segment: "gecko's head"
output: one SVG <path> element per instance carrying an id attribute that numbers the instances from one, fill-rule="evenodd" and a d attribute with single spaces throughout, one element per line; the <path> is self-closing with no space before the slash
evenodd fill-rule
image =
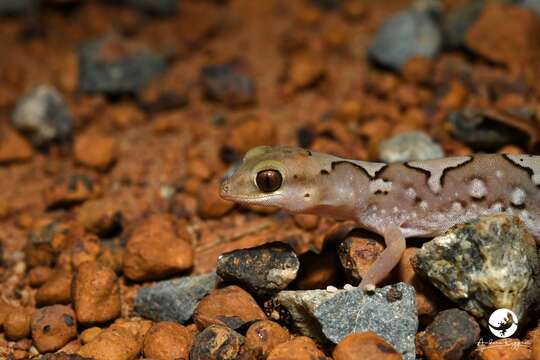
<path id="1" fill-rule="evenodd" d="M 240 164 L 232 168 L 226 173 L 221 185 L 220 196 L 225 199 L 245 204 L 253 204 L 267 206 L 276 206 L 292 212 L 305 212 L 317 204 L 320 197 L 320 188 L 321 160 L 315 158 L 320 155 L 301 148 L 259 146 L 248 151 Z"/>

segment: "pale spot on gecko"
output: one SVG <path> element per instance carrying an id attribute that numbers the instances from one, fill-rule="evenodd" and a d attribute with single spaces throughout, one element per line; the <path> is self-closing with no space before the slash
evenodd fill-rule
<path id="1" fill-rule="evenodd" d="M 415 200 L 417 195 L 416 191 L 411 187 L 410 187 L 406 189 L 405 194 L 406 196 L 412 200 Z"/>
<path id="2" fill-rule="evenodd" d="M 429 207 L 427 202 L 423 200 L 419 203 L 419 207 L 423 210 L 427 210 L 428 208 Z"/>
<path id="3" fill-rule="evenodd" d="M 499 202 L 498 202 L 491 204 L 490 210 L 497 212 L 502 212 L 503 210 L 503 204 Z"/>
<path id="4" fill-rule="evenodd" d="M 480 179 L 476 178 L 472 180 L 470 184 L 469 193 L 473 198 L 480 199 L 486 196 L 487 194 L 487 189 L 485 183 Z"/>
<path id="5" fill-rule="evenodd" d="M 520 206 L 524 205 L 526 196 L 526 194 L 524 190 L 518 187 L 517 187 L 512 191 L 511 196 L 511 203 L 516 206 Z"/>
<path id="6" fill-rule="evenodd" d="M 392 182 L 390 181 L 386 181 L 382 179 L 375 179 L 377 180 L 370 181 L 369 184 L 369 189 L 371 193 L 376 193 L 381 192 L 386 193 L 392 190 Z"/>
<path id="7" fill-rule="evenodd" d="M 462 210 L 463 208 L 462 204 L 459 202 L 453 202 L 452 205 L 451 210 L 455 212 L 458 212 Z"/>

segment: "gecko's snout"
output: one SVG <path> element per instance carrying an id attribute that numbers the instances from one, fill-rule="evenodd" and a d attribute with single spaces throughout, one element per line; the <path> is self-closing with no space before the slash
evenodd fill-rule
<path id="1" fill-rule="evenodd" d="M 237 163 L 237 164 L 232 165 L 225 173 L 222 178 L 220 186 L 220 190 L 219 192 L 221 197 L 225 199 L 230 199 L 231 189 L 231 179 L 238 168 L 240 167 L 241 163 Z"/>
<path id="2" fill-rule="evenodd" d="M 227 199 L 230 195 L 230 190 L 231 188 L 229 179 L 225 178 L 223 178 L 221 182 L 220 187 L 219 193 L 222 198 Z"/>

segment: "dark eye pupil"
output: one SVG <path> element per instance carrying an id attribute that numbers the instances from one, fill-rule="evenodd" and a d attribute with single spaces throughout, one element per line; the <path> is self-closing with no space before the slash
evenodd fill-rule
<path id="1" fill-rule="evenodd" d="M 282 176 L 278 171 L 274 170 L 263 170 L 258 173 L 256 179 L 257 185 L 261 191 L 266 192 L 273 192 L 279 189 L 282 183 Z"/>

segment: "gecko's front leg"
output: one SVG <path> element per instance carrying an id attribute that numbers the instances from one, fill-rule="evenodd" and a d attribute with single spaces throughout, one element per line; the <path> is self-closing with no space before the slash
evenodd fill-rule
<path id="1" fill-rule="evenodd" d="M 373 291 L 375 288 L 377 283 L 387 276 L 398 263 L 406 247 L 406 241 L 400 228 L 396 225 L 392 225 L 382 231 L 386 247 L 385 249 L 367 271 L 363 277 L 359 287 L 366 291 Z"/>

